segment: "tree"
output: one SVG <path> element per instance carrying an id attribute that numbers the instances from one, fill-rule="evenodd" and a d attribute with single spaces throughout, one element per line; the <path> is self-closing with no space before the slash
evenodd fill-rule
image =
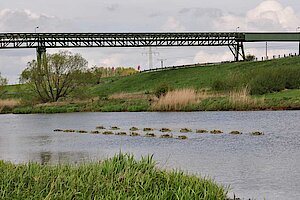
<path id="1" fill-rule="evenodd" d="M 7 85 L 8 81 L 7 79 L 1 76 L 1 71 L 0 73 L 0 97 L 5 93 L 4 88 L 3 86 Z"/>
<path id="2" fill-rule="evenodd" d="M 248 56 L 247 54 L 245 60 L 248 61 L 255 61 L 256 58 L 255 55 L 248 54 Z"/>
<path id="3" fill-rule="evenodd" d="M 35 60 L 28 62 L 27 67 L 21 74 L 20 81 L 24 83 L 25 82 L 31 85 L 33 90 L 43 102 L 55 102 L 71 93 L 80 83 L 76 78 L 87 68 L 88 62 L 79 54 L 73 54 L 67 51 L 62 51 L 55 54 L 47 54 L 47 56 L 44 56 L 40 64 Z"/>

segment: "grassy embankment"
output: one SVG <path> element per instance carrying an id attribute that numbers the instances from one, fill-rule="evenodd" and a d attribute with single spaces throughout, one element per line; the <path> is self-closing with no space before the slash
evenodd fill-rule
<path id="1" fill-rule="evenodd" d="M 227 199 L 227 189 L 210 180 L 187 175 L 179 171 L 169 171 L 157 169 L 151 157 L 141 159 L 137 161 L 131 156 L 120 154 L 113 158 L 97 163 L 89 163 L 78 165 L 59 165 L 55 166 L 35 164 L 34 163 L 17 165 L 0 161 L 0 198 L 3 199 L 144 199 L 190 199 L 213 200 L 223 200 Z"/>
<path id="2" fill-rule="evenodd" d="M 27 113 L 47 113 L 68 112 L 101 111 L 105 112 L 110 111 L 205 111 L 210 110 L 214 111 L 233 110 L 269 110 L 300 109 L 300 57 L 293 57 L 261 62 L 249 62 L 227 63 L 214 66 L 201 67 L 137 74 L 125 77 L 115 77 L 102 79 L 102 83 L 98 85 L 89 86 L 85 88 L 80 88 L 68 98 L 58 103 L 48 104 L 39 104 L 32 97 L 24 85 L 7 87 L 8 95 L 4 98 L 10 98 L 19 99 L 20 103 L 20 107 L 2 109 L 2 112 Z M 159 86 L 173 89 L 160 98 L 156 98 L 154 94 Z"/>

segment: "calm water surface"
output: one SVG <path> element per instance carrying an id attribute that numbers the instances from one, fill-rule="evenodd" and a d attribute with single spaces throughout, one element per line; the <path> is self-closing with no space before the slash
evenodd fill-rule
<path id="1" fill-rule="evenodd" d="M 0 159 L 18 163 L 33 161 L 43 163 L 76 163 L 85 161 L 98 160 L 110 157 L 121 151 L 131 153 L 138 157 L 152 154 L 160 167 L 171 169 L 175 168 L 191 173 L 203 176 L 208 176 L 225 185 L 230 185 L 233 191 L 240 197 L 244 198 L 289 200 L 300 199 L 300 111 L 284 111 L 280 112 L 206 112 L 184 113 L 82 113 L 43 115 L 0 115 Z M 174 129 L 174 135 L 180 135 L 179 129 L 185 127 L 195 129 L 220 129 L 227 133 L 233 130 L 243 131 L 244 135 L 233 135 L 225 134 L 219 135 L 188 133 L 189 139 L 184 141 L 173 139 L 150 138 L 140 137 L 95 135 L 72 133 L 54 133 L 53 129 L 75 129 L 91 131 L 101 124 L 106 127 L 115 126 L 121 127 L 125 132 L 134 125 L 140 128 L 149 127 L 158 129 L 164 127 Z M 251 131 L 263 131 L 265 136 L 250 136 Z"/>

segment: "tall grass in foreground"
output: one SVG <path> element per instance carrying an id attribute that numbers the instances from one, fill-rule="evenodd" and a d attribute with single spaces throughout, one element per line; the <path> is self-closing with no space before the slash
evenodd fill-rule
<path id="1" fill-rule="evenodd" d="M 188 199 L 215 200 L 222 200 L 227 198 L 227 190 L 217 184 L 213 181 L 186 175 L 178 171 L 167 171 L 157 169 L 151 157 L 144 158 L 137 162 L 132 156 L 120 154 L 110 159 L 96 163 L 82 164 L 78 166 L 68 165 L 62 165 L 54 166 L 35 164 L 31 163 L 27 164 L 16 165 L 0 161 L 0 199 L 138 199 L 142 200 L 153 199 Z"/>

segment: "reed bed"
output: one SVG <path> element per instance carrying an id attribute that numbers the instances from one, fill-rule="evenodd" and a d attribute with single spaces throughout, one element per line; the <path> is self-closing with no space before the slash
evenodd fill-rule
<path id="1" fill-rule="evenodd" d="M 229 101 L 232 107 L 236 109 L 245 108 L 245 107 L 249 107 L 253 108 L 263 106 L 264 104 L 264 99 L 262 98 L 258 99 L 256 98 L 252 98 L 250 94 L 250 89 L 247 87 L 241 89 L 240 90 L 234 91 L 229 92 Z"/>
<path id="2" fill-rule="evenodd" d="M 120 153 L 112 158 L 101 162 L 80 164 L 76 166 L 67 164 L 54 166 L 37 164 L 33 163 L 16 165 L 2 161 L 0 161 L 0 199 L 99 199 L 141 199 L 145 200 L 172 199 L 181 199 L 222 200 L 227 199 L 227 189 L 210 180 L 187 175 L 179 171 L 169 171 L 157 169 L 151 155 L 138 161 L 129 155 L 125 155 Z"/>
<path id="3" fill-rule="evenodd" d="M 160 97 L 152 106 L 152 110 L 169 111 L 178 111 L 183 110 L 183 108 L 190 104 L 195 104 L 199 99 L 199 98 L 195 90 L 193 89 L 177 89 L 179 90 L 170 91 L 165 95 Z"/>
<path id="4" fill-rule="evenodd" d="M 4 108 L 8 108 L 11 109 L 17 107 L 19 104 L 20 106 L 20 101 L 15 99 L 0 99 L 0 113 Z"/>
<path id="5" fill-rule="evenodd" d="M 233 90 L 229 92 L 214 92 L 206 90 L 197 91 L 193 89 L 181 89 L 170 91 L 165 95 L 161 97 L 154 101 L 151 107 L 151 110 L 156 111 L 182 111 L 205 110 L 244 110 L 261 109 L 266 107 L 264 98 L 252 98 L 250 94 L 250 90 L 247 86 L 238 90 Z M 215 100 L 219 100 L 221 102 L 219 105 L 215 103 Z"/>
<path id="6" fill-rule="evenodd" d="M 199 103 L 203 100 L 214 98 L 219 98 L 226 97 L 226 94 L 218 92 L 213 92 L 209 91 L 206 89 L 204 89 L 197 91 L 195 89 L 187 88 L 185 89 L 179 89 L 171 91 L 169 91 L 166 95 L 162 96 L 155 101 L 151 106 L 151 110 L 156 111 L 185 111 L 183 110 L 190 111 L 195 109 L 188 108 L 191 106 L 195 105 Z"/>

